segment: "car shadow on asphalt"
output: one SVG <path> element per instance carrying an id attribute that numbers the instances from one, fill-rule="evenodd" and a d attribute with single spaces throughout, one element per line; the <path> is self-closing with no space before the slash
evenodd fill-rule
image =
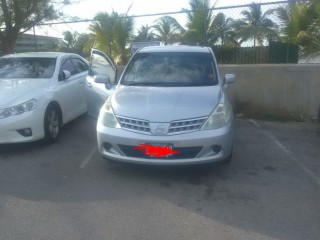
<path id="1" fill-rule="evenodd" d="M 20 153 L 18 154 L 29 152 L 45 145 L 42 141 L 34 141 L 36 142 L 19 143 L 5 144 L 1 144 L 0 147 L 0 156 L 8 154 Z"/>
<path id="2" fill-rule="evenodd" d="M 212 177 L 213 175 L 218 177 L 223 178 L 230 169 L 228 165 L 219 162 L 215 163 L 202 164 L 182 165 L 169 166 L 149 165 L 145 165 L 124 163 L 118 162 L 108 161 L 106 164 L 107 171 L 111 171 L 115 174 L 134 178 L 137 176 L 147 179 L 165 179 L 169 181 L 185 181 L 193 185 L 200 185 L 205 183 L 207 177 Z"/>

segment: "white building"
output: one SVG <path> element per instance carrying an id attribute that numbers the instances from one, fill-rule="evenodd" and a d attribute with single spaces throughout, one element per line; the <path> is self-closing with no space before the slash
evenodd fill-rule
<path id="1" fill-rule="evenodd" d="M 15 48 L 15 52 L 37 51 L 55 51 L 57 48 L 63 41 L 61 38 L 47 36 L 43 36 L 30 34 L 22 34 L 18 36 L 18 37 Z"/>

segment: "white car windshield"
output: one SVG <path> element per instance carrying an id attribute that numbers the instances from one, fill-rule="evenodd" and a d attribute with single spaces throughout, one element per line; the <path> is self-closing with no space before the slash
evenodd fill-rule
<path id="1" fill-rule="evenodd" d="M 56 58 L 47 58 L 27 57 L 22 58 L 0 58 L 0 78 L 51 78 L 54 72 L 56 64 Z"/>
<path id="2" fill-rule="evenodd" d="M 141 86 L 145 85 L 150 86 L 210 86 L 215 85 L 218 83 L 213 57 L 208 53 L 183 53 L 157 52 L 155 53 L 137 53 L 131 61 L 121 81 L 121 85 L 132 85 Z"/>

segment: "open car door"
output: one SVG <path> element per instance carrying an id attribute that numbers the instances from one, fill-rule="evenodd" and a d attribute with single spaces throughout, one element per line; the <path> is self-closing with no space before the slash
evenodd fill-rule
<path id="1" fill-rule="evenodd" d="M 90 60 L 90 65 L 87 78 L 86 79 L 86 93 L 88 110 L 88 114 L 93 116 L 98 117 L 100 109 L 104 103 L 111 94 L 116 86 L 117 80 L 117 71 L 115 66 L 111 60 L 106 54 L 101 51 L 92 48 Z M 101 76 L 105 78 L 106 76 L 110 79 L 111 87 L 106 84 L 98 83 L 97 79 Z"/>

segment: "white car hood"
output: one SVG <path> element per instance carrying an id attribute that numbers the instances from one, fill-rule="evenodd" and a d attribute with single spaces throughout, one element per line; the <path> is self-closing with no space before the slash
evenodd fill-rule
<path id="1" fill-rule="evenodd" d="M 194 87 L 148 87 L 126 86 L 119 86 L 112 96 L 111 102 L 114 111 L 116 115 L 139 119 L 146 120 L 153 122 L 169 122 L 174 120 L 185 119 L 209 116 L 217 105 L 222 95 L 221 87 L 218 85 L 216 86 Z"/>
<path id="2" fill-rule="evenodd" d="M 44 92 L 45 89 L 48 85 L 48 79 L 0 79 L 0 109 L 12 106 L 23 103 L 33 98 L 38 98 L 40 94 Z"/>

